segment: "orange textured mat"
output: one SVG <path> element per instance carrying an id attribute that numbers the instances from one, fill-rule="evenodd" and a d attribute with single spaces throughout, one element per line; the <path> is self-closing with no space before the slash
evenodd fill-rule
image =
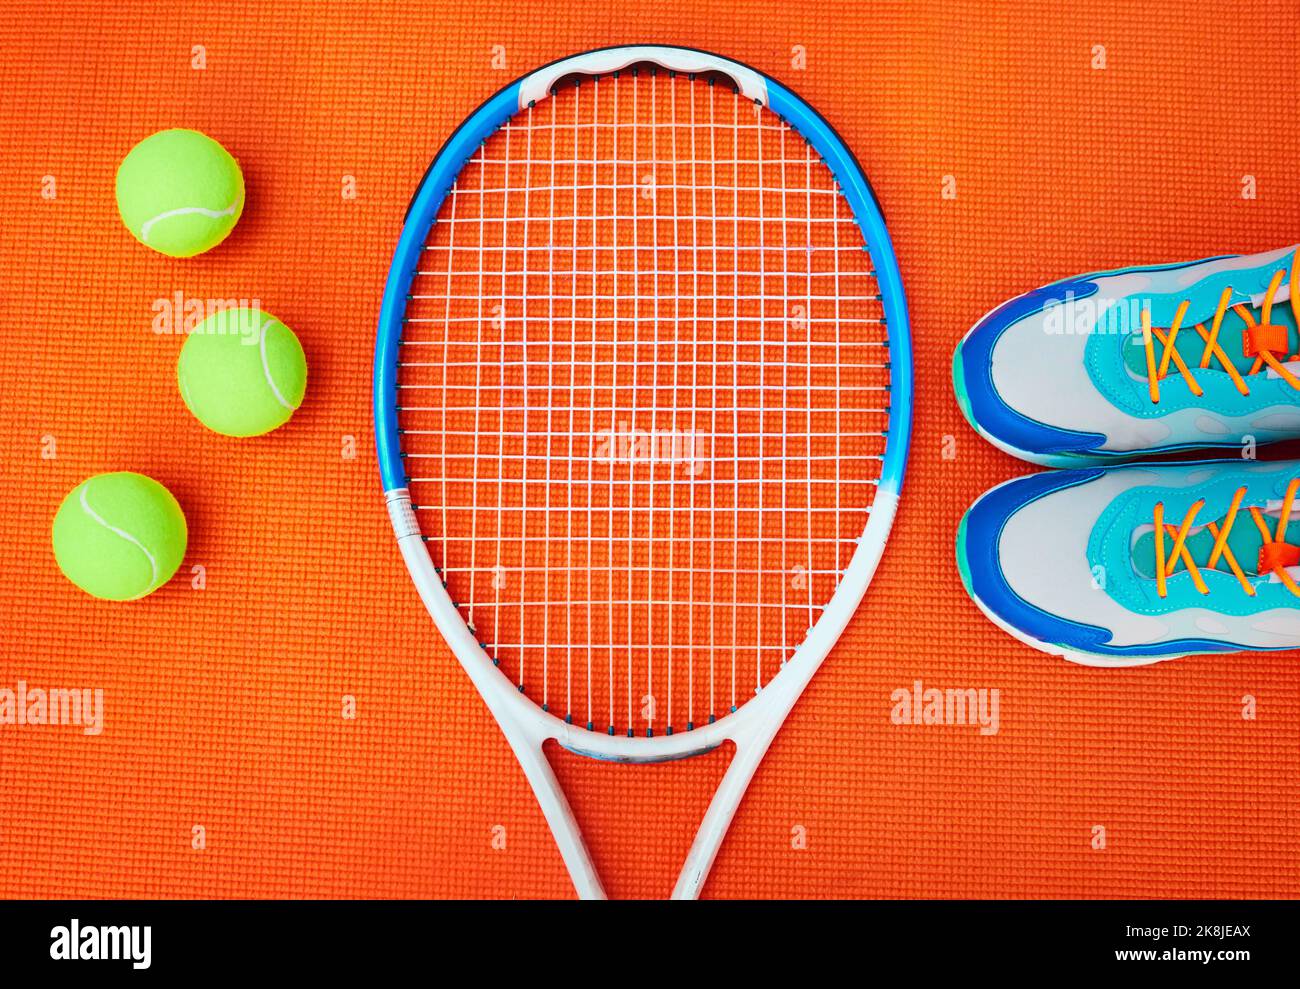
<path id="1" fill-rule="evenodd" d="M 1126 671 L 1087 670 L 1032 652 L 989 626 L 962 592 L 950 549 L 957 518 L 981 490 L 1026 468 L 979 441 L 963 424 L 950 390 L 950 350 L 974 319 L 1005 297 L 1073 272 L 1285 246 L 1300 233 L 1300 168 L 1279 123 L 1300 94 L 1300 22 L 1290 1 L 1164 6 L 1145 3 L 874 3 L 817 4 L 429 3 L 10 3 L 0 21 L 0 155 L 3 351 L 0 355 L 0 614 L 0 684 L 104 689 L 105 730 L 0 725 L 0 897 L 567 897 L 570 884 L 522 775 L 482 704 L 428 619 L 399 561 L 380 493 L 370 424 L 370 354 L 383 281 L 408 199 L 440 143 L 468 112 L 508 80 L 561 55 L 611 43 L 658 42 L 719 50 L 788 83 L 832 122 L 860 158 L 889 217 L 915 320 L 917 387 L 912 463 L 895 536 L 864 605 L 777 740 L 740 810 L 705 893 L 718 897 L 1297 896 L 1300 665 L 1295 654 L 1197 659 Z M 288 427 L 260 440 L 233 441 L 205 431 L 187 413 L 172 380 L 180 339 L 159 316 L 177 299 L 253 299 L 297 330 L 311 362 L 307 401 Z M 167 483 L 187 509 L 192 539 L 182 572 L 156 596 L 128 606 L 94 602 L 59 576 L 47 532 L 62 494 L 90 473 L 135 469 Z M 611 894 L 666 895 L 722 767 L 721 755 L 638 769 L 555 756 Z M 226 244 L 196 260 L 170 260 L 138 246 L 118 220 L 112 196 L 116 163 L 141 136 L 171 125 L 207 131 L 239 158 L 250 190 L 244 217 Z M 914 685 L 1001 690 L 1001 730 L 893 724 L 890 693 Z"/>

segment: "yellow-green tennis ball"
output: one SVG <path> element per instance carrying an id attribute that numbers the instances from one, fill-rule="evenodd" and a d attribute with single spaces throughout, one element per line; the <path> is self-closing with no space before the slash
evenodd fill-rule
<path id="1" fill-rule="evenodd" d="M 244 180 L 237 162 L 218 142 L 195 130 L 171 129 L 155 133 L 135 145 L 118 168 L 116 179 L 116 202 L 125 225 L 140 242 L 170 257 L 189 257 L 211 249 L 224 240 L 236 224 L 244 205 Z"/>
<path id="2" fill-rule="evenodd" d="M 96 475 L 76 486 L 62 501 L 52 524 L 52 547 L 59 567 L 68 579 L 92 596 L 110 600 L 131 600 L 146 596 L 167 582 L 181 565 L 187 544 L 187 525 L 179 503 L 163 485 L 148 477 L 134 472 L 115 472 Z"/>
<path id="3" fill-rule="evenodd" d="M 231 308 L 214 313 L 191 331 L 181 349 L 177 368 L 178 382 L 184 402 L 197 419 L 211 430 L 228 436 L 243 437 L 264 434 L 286 423 L 304 399 L 307 373 L 305 355 L 295 334 L 277 318 L 255 308 Z"/>

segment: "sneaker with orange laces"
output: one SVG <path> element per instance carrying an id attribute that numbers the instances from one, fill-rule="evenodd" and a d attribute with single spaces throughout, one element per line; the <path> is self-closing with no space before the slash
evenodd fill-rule
<path id="1" fill-rule="evenodd" d="M 963 517 L 957 536 L 957 565 L 967 591 L 993 623 L 1036 649 L 1084 664 L 1111 667 L 1141 665 L 1192 654 L 1300 648 L 1300 461 L 1249 463 L 1238 460 L 1164 465 L 1139 465 L 1046 472 L 1006 482 L 981 496 Z"/>
<path id="2" fill-rule="evenodd" d="M 1014 299 L 989 312 L 969 332 L 955 351 L 953 375 L 958 404 L 975 429 L 1002 450 L 1032 462 L 1061 467 L 1111 464 L 1136 457 L 1189 449 L 1228 448 L 1300 438 L 1300 248 L 1290 247 L 1258 255 L 1221 257 L 1175 265 L 1127 268 L 1066 279 Z"/>

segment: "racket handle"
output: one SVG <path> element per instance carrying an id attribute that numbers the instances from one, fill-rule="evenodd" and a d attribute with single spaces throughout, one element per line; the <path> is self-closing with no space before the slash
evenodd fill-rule
<path id="1" fill-rule="evenodd" d="M 770 742 L 770 738 L 763 742 L 752 741 L 743 747 L 739 746 L 699 827 L 672 894 L 673 900 L 691 900 L 698 899 L 735 813 Z"/>
<path id="2" fill-rule="evenodd" d="M 607 898 L 571 808 L 540 745 L 523 738 L 517 744 L 512 737 L 511 745 L 530 783 L 580 899 L 589 900 L 603 900 Z"/>

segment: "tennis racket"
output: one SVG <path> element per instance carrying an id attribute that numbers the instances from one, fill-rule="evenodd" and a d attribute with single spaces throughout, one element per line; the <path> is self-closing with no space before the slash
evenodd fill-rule
<path id="1" fill-rule="evenodd" d="M 555 62 L 503 88 L 464 122 L 435 158 L 409 209 L 386 283 L 373 372 L 377 445 L 387 506 L 406 566 L 437 626 L 499 723 L 535 792 L 580 897 L 605 896 L 572 811 L 542 750 L 548 739 L 585 756 L 628 763 L 658 762 L 710 751 L 730 739 L 736 749 L 677 880 L 674 898 L 697 898 L 743 794 L 776 732 L 857 607 L 882 553 L 896 508 L 909 438 L 912 388 L 908 320 L 901 281 L 882 215 L 858 163 L 826 122 L 789 90 L 738 62 L 684 48 L 641 46 L 599 50 Z"/>

